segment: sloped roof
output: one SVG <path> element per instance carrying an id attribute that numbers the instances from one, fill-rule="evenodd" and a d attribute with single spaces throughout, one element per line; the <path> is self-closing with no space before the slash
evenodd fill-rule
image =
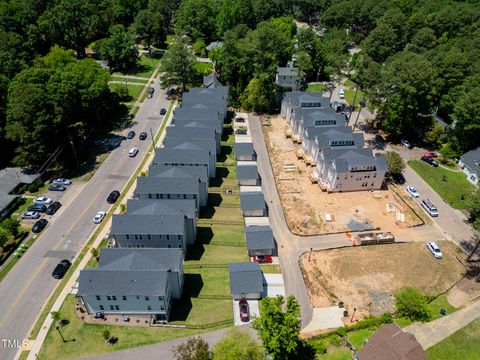
<path id="1" fill-rule="evenodd" d="M 229 264 L 230 280 L 230 288 L 231 294 L 252 293 L 261 293 L 263 290 L 263 285 L 262 274 L 259 263 L 253 262 L 245 262 L 243 263 L 233 263 Z"/>
<path id="2" fill-rule="evenodd" d="M 155 150 L 155 157 L 153 162 L 156 164 L 168 163 L 191 164 L 209 164 L 209 151 L 198 147 L 195 148 L 185 149 L 161 148 Z M 190 148 L 195 145 L 190 144 Z"/>
<path id="3" fill-rule="evenodd" d="M 164 235 L 184 235 L 185 216 L 181 215 L 146 215 L 114 214 L 112 217 L 112 223 L 111 230 L 112 234 L 140 234 L 151 235 L 155 234 Z"/>
<path id="4" fill-rule="evenodd" d="M 159 164 L 150 164 L 148 172 L 149 176 L 154 177 L 190 177 L 197 178 L 203 183 L 209 183 L 208 170 L 205 166 L 185 166 L 181 167 L 173 165 Z"/>
<path id="5" fill-rule="evenodd" d="M 256 153 L 254 149 L 253 143 L 249 143 L 235 142 L 234 147 L 234 153 L 237 155 L 255 155 Z"/>
<path id="6" fill-rule="evenodd" d="M 0 170 L 0 193 L 8 194 L 14 190 L 20 183 L 26 184 L 30 184 L 38 178 L 40 174 L 36 173 L 37 174 L 28 174 L 20 168 L 16 167 L 5 168 Z"/>
<path id="7" fill-rule="evenodd" d="M 240 193 L 240 197 L 241 207 L 242 210 L 251 210 L 266 209 L 266 206 L 264 196 L 262 192 L 247 192 L 243 193 Z"/>
<path id="8" fill-rule="evenodd" d="M 127 210 L 129 215 L 182 215 L 188 218 L 195 219 L 197 215 L 195 200 L 191 199 L 129 199 L 127 202 Z"/>
<path id="9" fill-rule="evenodd" d="M 204 76 L 203 77 L 203 86 L 207 88 L 211 88 L 212 87 L 214 88 L 219 86 L 223 86 L 224 85 L 220 82 L 216 73 L 211 73 L 211 74 Z"/>
<path id="10" fill-rule="evenodd" d="M 119 296 L 126 295 L 165 296 L 168 281 L 167 274 L 162 271 L 103 271 L 95 269 L 80 270 L 78 296 L 95 295 L 114 295 Z"/>
<path id="11" fill-rule="evenodd" d="M 259 178 L 258 169 L 256 165 L 257 164 L 239 165 L 237 162 L 236 169 L 237 179 L 257 179 Z"/>
<path id="12" fill-rule="evenodd" d="M 211 128 L 186 127 L 169 126 L 167 128 L 166 138 L 187 139 L 201 139 L 214 140 L 216 139 L 215 130 Z"/>
<path id="13" fill-rule="evenodd" d="M 206 46 L 206 50 L 209 51 L 219 48 L 223 46 L 223 42 L 219 41 L 213 41 Z"/>
<path id="14" fill-rule="evenodd" d="M 275 249 L 275 244 L 272 230 L 270 226 L 246 226 L 245 229 L 245 237 L 248 250 L 254 250 Z"/>
<path id="15" fill-rule="evenodd" d="M 461 161 L 473 172 L 477 174 L 477 176 L 480 176 L 480 147 L 471 150 L 460 157 Z"/>
<path id="16" fill-rule="evenodd" d="M 298 69 L 294 67 L 277 67 L 277 71 L 278 75 L 283 76 L 298 76 Z"/>
<path id="17" fill-rule="evenodd" d="M 167 178 L 163 177 L 153 177 L 149 176 L 145 177 L 137 177 L 137 186 L 134 194 L 197 194 L 199 191 L 199 180 L 194 178 L 179 177 L 175 178 L 171 177 Z"/>
<path id="18" fill-rule="evenodd" d="M 138 248 L 134 249 L 130 248 L 105 248 L 100 250 L 100 257 L 98 269 L 101 270 L 123 271 L 127 270 L 132 271 L 168 271 L 179 272 L 182 266 L 183 257 L 183 253 L 182 249 L 176 248 Z"/>
<path id="19" fill-rule="evenodd" d="M 199 139 L 201 140 L 193 139 L 178 139 L 166 138 L 163 143 L 164 147 L 177 148 L 179 145 L 181 149 L 181 146 L 186 143 L 190 143 L 199 147 L 207 150 L 212 154 L 216 154 L 216 142 L 215 140 L 211 140 Z"/>
<path id="20" fill-rule="evenodd" d="M 194 120 L 188 119 L 174 119 L 172 123 L 173 125 L 183 127 L 203 127 L 215 129 L 216 132 L 221 134 L 223 131 L 223 127 L 221 121 L 217 120 L 203 119 Z"/>

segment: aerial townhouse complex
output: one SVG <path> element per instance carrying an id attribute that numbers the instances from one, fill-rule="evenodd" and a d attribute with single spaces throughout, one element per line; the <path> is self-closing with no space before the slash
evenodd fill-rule
<path id="1" fill-rule="evenodd" d="M 387 168 L 387 163 L 384 157 L 379 155 L 374 155 L 372 149 L 365 148 L 363 133 L 355 133 L 348 125 L 344 114 L 339 114 L 330 106 L 328 98 L 323 97 L 322 93 L 293 91 L 285 93 L 281 108 L 281 114 L 286 120 L 285 135 L 300 145 L 296 151 L 297 157 L 302 159 L 313 168 L 309 176 L 312 182 L 318 183 L 322 190 L 330 192 L 372 190 L 381 189 Z"/>
<path id="2" fill-rule="evenodd" d="M 182 106 L 175 111 L 171 125 L 167 127 L 163 146 L 155 150 L 155 157 L 149 168 L 148 176 L 138 177 L 133 198 L 128 200 L 125 214 L 113 215 L 110 237 L 112 247 L 101 250 L 98 269 L 81 270 L 77 297 L 90 315 L 95 313 L 144 316 L 160 321 L 169 321 L 173 300 L 181 297 L 184 283 L 183 265 L 188 245 L 196 241 L 198 216 L 200 208 L 207 205 L 209 179 L 215 177 L 217 156 L 220 151 L 220 143 L 227 107 L 228 87 L 223 87 L 192 89 L 183 95 Z"/>

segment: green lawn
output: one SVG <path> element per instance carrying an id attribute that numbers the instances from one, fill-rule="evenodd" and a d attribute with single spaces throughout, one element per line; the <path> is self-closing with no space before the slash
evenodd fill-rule
<path id="1" fill-rule="evenodd" d="M 459 330 L 439 343 L 426 350 L 428 359 L 433 360 L 474 360 L 479 359 L 480 349 L 480 319 L 476 319 L 465 327 Z"/>
<path id="2" fill-rule="evenodd" d="M 348 104 L 353 106 L 353 102 L 355 95 L 355 90 L 344 89 L 345 96 L 345 100 L 349 103 Z M 356 99 L 355 100 L 355 108 L 358 109 L 360 101 L 363 101 L 364 97 L 364 93 L 360 90 L 358 90 Z"/>
<path id="3" fill-rule="evenodd" d="M 279 265 L 267 264 L 262 264 L 261 267 L 262 272 L 265 273 L 276 274 L 280 274 L 281 272 L 280 266 Z"/>
<path id="4" fill-rule="evenodd" d="M 308 92 L 323 92 L 324 89 L 324 85 L 322 84 L 308 84 L 307 89 Z"/>
<path id="5" fill-rule="evenodd" d="M 347 80 L 344 84 L 345 87 L 354 87 L 356 84 L 351 80 Z"/>
<path id="6" fill-rule="evenodd" d="M 211 73 L 212 69 L 212 63 L 208 62 L 200 62 L 196 61 L 193 66 L 194 70 L 199 73 L 203 75 L 207 75 Z"/>
<path id="7" fill-rule="evenodd" d="M 440 309 L 445 309 L 446 311 L 446 315 L 450 315 L 451 314 L 459 309 L 452 306 L 447 300 L 447 294 L 443 294 L 439 296 L 429 304 L 432 310 L 433 318 L 432 316 L 432 321 L 444 316 L 440 314 Z"/>
<path id="8" fill-rule="evenodd" d="M 316 359 L 321 360 L 351 360 L 352 358 L 352 351 L 351 351 L 347 349 L 341 349 L 343 350 L 333 351 L 331 352 L 327 351 L 327 353 L 323 354 L 318 354 L 316 355 Z"/>
<path id="9" fill-rule="evenodd" d="M 433 167 L 425 163 L 418 160 L 413 160 L 408 162 L 412 169 L 418 173 L 440 196 L 454 208 L 459 209 L 463 209 L 468 208 L 469 204 L 468 200 L 471 193 L 475 187 L 468 182 L 464 173 L 450 171 L 441 167 Z"/>
<path id="10" fill-rule="evenodd" d="M 160 60 L 159 58 L 151 58 L 144 55 L 140 57 L 140 58 L 137 66 L 127 72 L 122 73 L 120 72 L 115 73 L 112 75 L 130 75 L 140 77 L 150 78 L 155 68 L 158 64 Z"/>
<path id="11" fill-rule="evenodd" d="M 38 357 L 40 359 L 74 359 L 84 356 L 105 353 L 160 342 L 213 330 L 214 329 L 176 329 L 141 327 L 128 327 L 120 326 L 84 324 L 75 314 L 75 296 L 69 295 L 62 306 L 60 310 L 62 317 L 70 322 L 61 328 L 62 336 L 68 341 L 64 343 L 53 326 L 50 330 L 46 338 Z M 118 343 L 114 345 L 106 345 L 101 333 L 107 328 L 111 332 L 111 336 L 118 337 Z M 215 316 L 215 306 L 211 311 L 212 316 Z M 217 307 L 220 304 L 214 303 Z"/>
<path id="12" fill-rule="evenodd" d="M 354 345 L 356 349 L 360 349 L 364 344 L 365 340 L 375 333 L 376 330 L 370 329 L 362 329 L 357 331 L 349 332 L 348 334 L 348 338 L 350 342 Z"/>

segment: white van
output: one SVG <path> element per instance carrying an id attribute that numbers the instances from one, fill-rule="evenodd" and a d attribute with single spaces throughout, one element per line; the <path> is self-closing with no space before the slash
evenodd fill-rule
<path id="1" fill-rule="evenodd" d="M 438 210 L 434 204 L 428 199 L 422 199 L 421 204 L 424 209 L 433 217 L 437 217 L 438 215 Z"/>
<path id="2" fill-rule="evenodd" d="M 339 97 L 340 99 L 344 99 L 345 97 L 344 91 L 343 89 L 339 89 L 338 92 Z"/>

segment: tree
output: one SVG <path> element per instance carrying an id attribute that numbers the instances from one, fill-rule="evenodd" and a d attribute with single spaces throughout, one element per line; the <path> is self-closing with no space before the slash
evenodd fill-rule
<path id="1" fill-rule="evenodd" d="M 387 151 L 385 155 L 387 162 L 388 168 L 387 173 L 391 176 L 395 177 L 401 175 L 404 170 L 406 165 L 404 161 L 398 153 L 394 151 Z"/>
<path id="2" fill-rule="evenodd" d="M 185 0 L 181 2 L 175 16 L 176 22 L 176 30 L 179 35 L 187 35 L 195 41 L 202 38 L 207 44 L 211 41 L 216 31 L 216 19 L 214 15 L 218 13 L 217 2 L 213 0 Z"/>
<path id="3" fill-rule="evenodd" d="M 105 341 L 108 341 L 109 340 L 111 336 L 111 332 L 107 329 L 106 329 L 102 331 L 102 336 Z"/>
<path id="4" fill-rule="evenodd" d="M 272 106 L 274 99 L 274 93 L 273 89 L 272 80 L 264 75 L 260 78 L 254 78 L 251 80 L 241 96 L 241 100 L 242 106 L 249 110 L 257 112 L 262 112 L 270 110 Z"/>
<path id="5" fill-rule="evenodd" d="M 439 123 L 435 122 L 430 129 L 425 134 L 424 140 L 426 144 L 433 148 L 438 148 L 441 144 L 444 133 L 444 129 Z"/>
<path id="6" fill-rule="evenodd" d="M 304 51 L 299 51 L 298 53 L 297 51 L 296 64 L 297 68 L 298 68 L 302 86 L 302 89 L 306 87 L 308 75 L 312 73 L 313 67 L 311 56 L 306 52 Z"/>
<path id="7" fill-rule="evenodd" d="M 470 202 L 468 209 L 470 217 L 470 219 L 472 222 L 478 219 L 480 219 L 480 190 L 478 187 L 469 197 L 469 204 Z"/>
<path id="8" fill-rule="evenodd" d="M 162 60 L 161 68 L 160 69 L 161 73 L 160 77 L 161 83 L 164 88 L 176 85 L 182 87 L 182 91 L 186 91 L 187 82 L 189 81 L 193 73 L 193 65 L 195 58 L 192 52 L 188 47 L 184 37 L 175 37 L 170 44 Z"/>
<path id="9" fill-rule="evenodd" d="M 11 237 L 9 233 L 5 229 L 1 228 L 0 229 L 0 247 L 3 248 L 10 239 Z"/>
<path id="10" fill-rule="evenodd" d="M 7 218 L 1 222 L 0 227 L 4 229 L 14 237 L 15 237 L 19 234 L 19 230 L 20 224 L 19 220 L 15 218 Z"/>
<path id="11" fill-rule="evenodd" d="M 103 59 L 108 61 L 110 67 L 120 70 L 125 71 L 130 69 L 138 63 L 138 51 L 135 45 L 135 34 L 132 32 L 127 30 L 121 25 L 115 25 L 110 28 L 110 36 L 102 42 L 100 52 L 100 54 Z"/>
<path id="12" fill-rule="evenodd" d="M 172 350 L 175 360 L 212 360 L 212 354 L 210 350 L 207 342 L 198 336 L 189 338 L 186 342 L 179 345 L 173 348 Z"/>
<path id="13" fill-rule="evenodd" d="M 466 90 L 460 97 L 455 105 L 452 117 L 457 123 L 453 132 L 455 137 L 460 140 L 458 142 L 461 149 L 465 152 L 477 146 L 478 146 L 478 140 L 480 137 L 480 86 L 476 86 Z"/>
<path id="14" fill-rule="evenodd" d="M 412 287 L 404 287 L 395 294 L 396 300 L 397 316 L 407 318 L 414 321 L 419 321 L 426 322 L 430 320 L 432 316 L 431 311 L 427 302 L 427 298 L 419 289 Z"/>
<path id="15" fill-rule="evenodd" d="M 247 331 L 241 331 L 237 328 L 233 328 L 216 344 L 213 350 L 213 360 L 265 360 L 267 359 L 265 351 L 261 345 L 255 340 L 252 337 Z"/>
<path id="16" fill-rule="evenodd" d="M 67 48 L 76 50 L 77 56 L 81 58 L 85 56 L 85 48 L 102 30 L 102 21 L 98 6 L 94 0 L 61 0 L 58 4 L 51 9 L 46 11 L 38 20 L 40 29 L 48 36 L 51 41 Z"/>
<path id="17" fill-rule="evenodd" d="M 298 303 L 294 297 L 290 296 L 286 299 L 282 296 L 278 296 L 274 298 L 265 298 L 260 301 L 261 312 L 261 316 L 254 318 L 252 326 L 257 330 L 262 341 L 267 351 L 275 360 L 294 359 L 301 345 L 299 334 L 301 326 L 300 319 L 300 308 Z"/>
<path id="18" fill-rule="evenodd" d="M 93 246 L 90 251 L 92 256 L 96 259 L 98 260 L 99 254 L 99 250 L 97 248 L 93 248 Z"/>

